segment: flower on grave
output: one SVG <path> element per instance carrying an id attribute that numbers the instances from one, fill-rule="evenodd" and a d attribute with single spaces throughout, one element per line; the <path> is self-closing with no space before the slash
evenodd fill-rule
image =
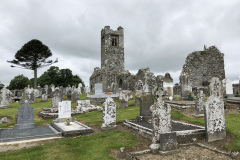
<path id="1" fill-rule="evenodd" d="M 66 118 L 65 124 L 68 125 L 70 125 L 70 119 L 68 118 Z"/>
<path id="2" fill-rule="evenodd" d="M 57 113 L 58 113 L 58 109 L 54 109 L 54 112 Z"/>

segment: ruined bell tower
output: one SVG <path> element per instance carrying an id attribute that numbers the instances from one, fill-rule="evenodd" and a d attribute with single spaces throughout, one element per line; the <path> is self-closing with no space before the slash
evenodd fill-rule
<path id="1" fill-rule="evenodd" d="M 102 83 L 102 87 L 104 92 L 109 91 L 113 84 L 117 82 L 117 75 L 123 71 L 124 71 L 124 29 L 120 26 L 118 27 L 116 31 L 110 29 L 110 26 L 105 26 L 101 31 L 101 71 L 102 79 L 101 77 Z"/>
<path id="2" fill-rule="evenodd" d="M 101 69 L 107 74 L 117 74 L 124 70 L 124 29 L 120 26 L 118 27 L 116 31 L 110 29 L 110 26 L 106 26 L 102 29 L 101 34 Z"/>

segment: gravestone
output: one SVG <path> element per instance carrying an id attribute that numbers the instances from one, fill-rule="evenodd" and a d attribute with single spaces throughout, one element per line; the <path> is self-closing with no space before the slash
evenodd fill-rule
<path id="1" fill-rule="evenodd" d="M 233 93 L 233 88 L 232 83 L 230 79 L 226 79 L 226 95 L 229 97 L 235 97 Z"/>
<path id="2" fill-rule="evenodd" d="M 48 85 L 45 85 L 44 88 L 45 93 L 44 94 L 47 94 L 48 96 Z M 42 95 L 43 93 L 43 92 L 42 90 Z"/>
<path id="3" fill-rule="evenodd" d="M 102 130 L 106 130 L 113 129 L 115 126 L 116 128 L 116 105 L 114 101 L 111 97 L 108 97 L 104 103 L 103 104 L 102 120 L 102 124 L 101 128 Z"/>
<path id="4" fill-rule="evenodd" d="M 17 124 L 15 125 L 15 129 L 24 129 L 35 128 L 35 124 L 33 123 L 34 115 L 34 108 L 30 106 L 27 100 L 25 100 L 25 102 L 22 106 L 18 108 L 17 119 Z"/>
<path id="5" fill-rule="evenodd" d="M 77 113 L 81 113 L 85 111 L 87 107 L 88 108 L 91 104 L 90 105 L 90 100 L 79 100 L 78 99 L 76 108 L 77 110 L 76 109 Z"/>
<path id="6" fill-rule="evenodd" d="M 59 131 L 62 132 L 63 136 L 66 137 L 78 136 L 79 135 L 88 133 L 92 132 L 92 129 L 89 127 L 77 121 L 76 122 L 76 118 L 71 117 L 71 101 L 61 101 L 63 102 L 59 102 L 58 113 L 58 118 L 52 122 L 53 127 Z"/>
<path id="7" fill-rule="evenodd" d="M 172 98 L 173 96 L 173 80 L 170 74 L 168 73 L 166 73 L 163 80 L 163 89 L 167 94 L 166 93 L 167 98 L 171 96 Z"/>
<path id="8" fill-rule="evenodd" d="M 48 95 L 46 94 L 42 94 L 41 98 L 41 102 L 48 102 Z"/>
<path id="9" fill-rule="evenodd" d="M 85 93 L 88 94 L 90 93 L 90 89 L 87 85 L 85 88 Z"/>
<path id="10" fill-rule="evenodd" d="M 35 101 L 34 92 L 33 90 L 30 94 L 30 97 L 29 102 L 30 102 L 34 103 Z"/>
<path id="11" fill-rule="evenodd" d="M 95 95 L 99 94 L 103 94 L 102 89 L 102 84 L 100 83 L 96 83 L 95 86 Z"/>
<path id="12" fill-rule="evenodd" d="M 79 93 L 78 95 L 78 90 L 79 89 L 75 88 L 75 86 L 72 87 L 71 101 L 73 103 L 77 101 L 78 99 L 79 101 L 80 95 Z"/>
<path id="13" fill-rule="evenodd" d="M 52 89 L 50 87 L 47 89 L 47 93 L 49 97 L 52 97 Z"/>
<path id="14" fill-rule="evenodd" d="M 71 101 L 61 101 L 63 102 L 58 102 L 58 118 L 70 118 L 71 116 Z"/>
<path id="15" fill-rule="evenodd" d="M 62 96 L 60 91 L 58 87 L 56 88 L 55 89 L 52 93 L 53 97 L 52 98 L 52 108 L 58 108 L 58 103 L 62 101 Z"/>
<path id="16" fill-rule="evenodd" d="M 137 117 L 137 121 L 142 122 L 140 121 L 147 122 L 151 119 L 151 113 L 150 108 L 152 104 L 153 106 L 154 102 L 154 97 L 149 93 L 145 93 L 144 91 L 141 95 L 140 100 L 140 116 Z"/>
<path id="17" fill-rule="evenodd" d="M 182 99 L 187 99 L 189 94 L 193 93 L 192 92 L 192 86 L 190 82 L 190 81 L 189 77 L 190 78 L 187 74 L 183 72 L 182 74 L 181 72 L 180 78 L 181 94 Z"/>
<path id="18" fill-rule="evenodd" d="M 71 100 L 72 93 L 72 89 L 69 85 L 66 92 L 67 92 L 67 100 Z"/>
<path id="19" fill-rule="evenodd" d="M 223 92 L 223 87 L 221 82 L 217 77 L 213 77 L 211 80 L 209 87 L 210 89 L 210 96 L 205 104 L 205 109 L 204 113 L 205 121 L 205 129 L 207 140 L 208 142 L 222 139 L 226 136 L 225 121 L 224 109 Z"/>
<path id="20" fill-rule="evenodd" d="M 205 96 L 202 90 L 200 90 L 197 96 L 198 98 L 199 99 L 195 101 L 195 116 L 198 117 L 204 116 L 204 104 L 205 106 L 204 98 Z"/>
<path id="21" fill-rule="evenodd" d="M 9 94 L 10 91 L 4 87 L 4 88 L 1 89 L 0 102 L 0 108 L 4 108 L 9 106 L 10 97 Z"/>
<path id="22" fill-rule="evenodd" d="M 78 86 L 78 93 L 79 95 L 83 93 L 81 93 L 82 83 L 79 83 Z"/>
<path id="23" fill-rule="evenodd" d="M 150 146 L 151 151 L 154 153 L 158 153 L 162 154 L 172 152 L 176 150 L 178 146 L 177 145 L 177 141 L 176 132 L 172 132 L 171 119 L 171 108 L 169 104 L 165 104 L 163 100 L 163 92 L 164 92 L 162 88 L 158 88 L 155 95 L 157 99 L 157 100 L 156 104 L 152 105 L 150 109 L 152 113 L 152 121 L 153 134 L 152 143 Z"/>
<path id="24" fill-rule="evenodd" d="M 140 80 L 138 80 L 135 85 L 135 104 L 136 106 L 140 106 L 140 98 L 142 94 L 143 90 L 143 82 Z"/>
<path id="25" fill-rule="evenodd" d="M 90 104 L 90 100 L 78 100 L 77 103 L 76 109 L 76 113 L 82 113 L 91 111 L 96 110 L 102 110 L 102 107 L 96 106 Z"/>
<path id="26" fill-rule="evenodd" d="M 132 94 L 131 96 L 132 92 L 130 91 L 121 91 L 119 95 L 119 108 L 129 107 L 128 106 L 128 102 L 131 97 L 132 99 Z"/>
<path id="27" fill-rule="evenodd" d="M 60 93 L 62 96 L 63 99 L 64 97 L 63 87 L 61 86 L 58 88 L 60 89 Z"/>

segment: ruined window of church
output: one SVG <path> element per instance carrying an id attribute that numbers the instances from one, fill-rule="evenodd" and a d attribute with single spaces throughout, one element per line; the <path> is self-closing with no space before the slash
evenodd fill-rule
<path id="1" fill-rule="evenodd" d="M 117 38 L 112 38 L 112 46 L 117 46 Z"/>

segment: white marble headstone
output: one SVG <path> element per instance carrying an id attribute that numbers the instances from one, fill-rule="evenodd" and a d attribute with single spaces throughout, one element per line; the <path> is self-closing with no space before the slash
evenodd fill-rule
<path id="1" fill-rule="evenodd" d="M 58 102 L 58 118 L 70 118 L 71 116 L 71 101 L 61 101 L 63 102 Z"/>
<path id="2" fill-rule="evenodd" d="M 102 94 L 102 84 L 100 83 L 96 83 L 95 86 L 95 94 Z"/>
<path id="3" fill-rule="evenodd" d="M 226 79 L 226 94 L 233 94 L 233 88 L 232 83 L 230 79 Z"/>

